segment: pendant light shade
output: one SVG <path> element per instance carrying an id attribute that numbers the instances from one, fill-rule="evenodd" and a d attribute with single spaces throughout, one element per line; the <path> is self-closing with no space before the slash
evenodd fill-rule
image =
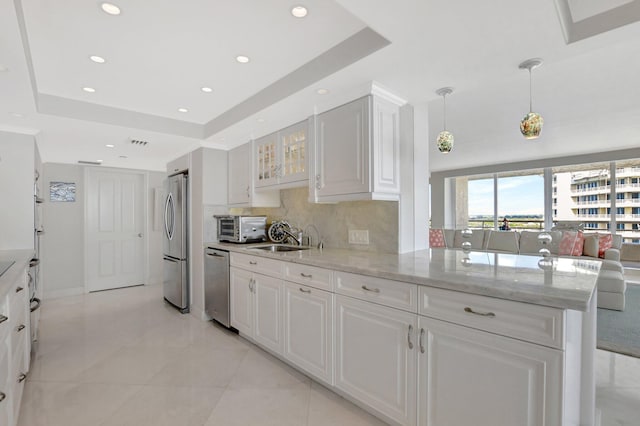
<path id="1" fill-rule="evenodd" d="M 538 58 L 534 58 L 522 62 L 519 66 L 520 69 L 526 69 L 529 71 L 530 91 L 530 110 L 520 122 L 520 130 L 523 136 L 527 139 L 535 139 L 539 137 L 543 126 L 543 118 L 539 113 L 533 112 L 532 105 L 532 76 L 531 71 L 542 64 L 542 60 Z"/>
<path id="2" fill-rule="evenodd" d="M 452 133 L 446 130 L 446 95 L 453 93 L 453 88 L 449 87 L 439 88 L 435 93 L 438 95 L 443 97 L 443 130 L 439 134 L 437 138 L 437 145 L 438 149 L 441 153 L 446 154 L 452 151 L 454 142 L 454 137 Z"/>

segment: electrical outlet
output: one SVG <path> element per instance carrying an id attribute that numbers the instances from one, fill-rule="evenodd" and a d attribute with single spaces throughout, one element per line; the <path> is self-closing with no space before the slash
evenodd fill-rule
<path id="1" fill-rule="evenodd" d="M 368 245 L 369 243 L 369 231 L 367 230 L 349 230 L 349 243 L 352 244 L 359 244 Z"/>

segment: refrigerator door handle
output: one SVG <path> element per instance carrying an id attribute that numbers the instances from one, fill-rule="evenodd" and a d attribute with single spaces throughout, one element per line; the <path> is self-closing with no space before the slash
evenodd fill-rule
<path id="1" fill-rule="evenodd" d="M 173 198 L 172 193 L 169 193 L 166 200 L 165 205 L 165 212 L 164 217 L 166 237 L 170 240 L 174 239 L 173 238 L 174 212 L 173 211 Z M 171 216 L 171 219 L 168 217 Z"/>
<path id="2" fill-rule="evenodd" d="M 164 260 L 169 261 L 175 263 L 179 263 L 179 261 L 175 259 L 170 258 L 165 256 L 164 259 Z"/>

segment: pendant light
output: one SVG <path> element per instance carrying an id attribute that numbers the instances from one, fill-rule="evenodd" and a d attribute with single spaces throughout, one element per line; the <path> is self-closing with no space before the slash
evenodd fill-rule
<path id="1" fill-rule="evenodd" d="M 435 93 L 439 96 L 443 96 L 443 130 L 439 134 L 437 138 L 437 146 L 440 152 L 444 154 L 451 152 L 453 147 L 454 141 L 454 137 L 452 133 L 446 130 L 446 95 L 453 93 L 453 88 L 449 87 L 445 87 L 438 89 Z"/>
<path id="2" fill-rule="evenodd" d="M 520 121 L 520 130 L 523 136 L 527 139 L 535 139 L 539 137 L 543 126 L 543 118 L 539 113 L 533 112 L 532 105 L 532 75 L 531 71 L 542 64 L 542 59 L 534 58 L 522 62 L 519 66 L 520 69 L 526 69 L 529 71 L 530 93 L 530 112 Z"/>

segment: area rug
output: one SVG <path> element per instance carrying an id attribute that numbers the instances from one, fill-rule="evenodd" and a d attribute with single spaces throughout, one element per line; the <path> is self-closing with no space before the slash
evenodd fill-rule
<path id="1" fill-rule="evenodd" d="M 621 312 L 607 309 L 597 309 L 597 348 L 640 358 L 640 285 L 628 283 L 625 295 L 625 310 Z"/>

